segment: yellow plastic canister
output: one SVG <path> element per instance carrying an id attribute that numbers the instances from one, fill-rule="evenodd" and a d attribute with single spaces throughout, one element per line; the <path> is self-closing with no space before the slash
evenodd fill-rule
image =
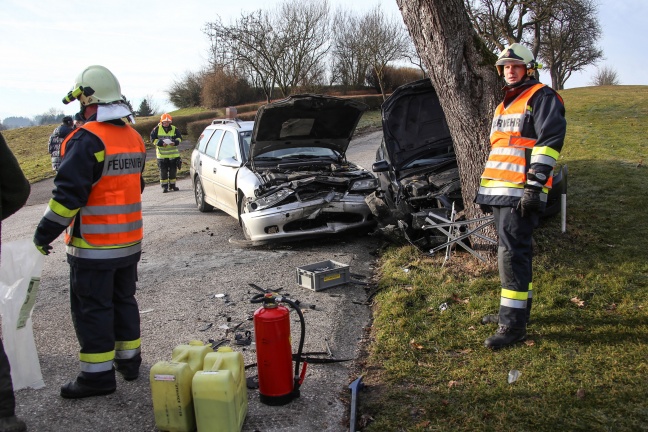
<path id="1" fill-rule="evenodd" d="M 192 380 L 196 372 L 202 369 L 204 360 L 208 353 L 212 352 L 211 347 L 205 345 L 200 341 L 192 341 L 187 345 L 178 345 L 173 349 L 171 361 L 158 361 L 150 370 L 150 380 L 153 403 L 154 415 L 157 428 L 163 431 L 176 432 L 193 432 L 196 428 L 194 409 L 191 390 Z"/>
<path id="2" fill-rule="evenodd" d="M 230 347 L 220 347 L 218 351 L 207 355 L 204 361 L 203 371 L 199 371 L 194 375 L 192 388 L 197 427 L 199 432 L 237 432 L 241 431 L 248 409 L 247 389 L 245 376 L 243 355 L 239 352 L 234 352 Z"/>

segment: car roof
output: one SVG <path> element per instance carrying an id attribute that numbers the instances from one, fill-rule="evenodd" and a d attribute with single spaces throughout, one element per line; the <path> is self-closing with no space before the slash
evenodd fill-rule
<path id="1" fill-rule="evenodd" d="M 243 121 L 239 119 L 214 119 L 210 125 L 208 125 L 206 129 L 231 128 L 239 132 L 243 132 L 252 131 L 254 123 L 253 121 Z"/>

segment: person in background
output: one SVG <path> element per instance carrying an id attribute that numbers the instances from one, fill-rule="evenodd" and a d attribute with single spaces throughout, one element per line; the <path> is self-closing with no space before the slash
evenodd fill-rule
<path id="1" fill-rule="evenodd" d="M 6 143 L 4 138 L 0 133 L 0 211 L 2 221 L 16 212 L 26 203 L 30 193 L 30 185 L 13 154 Z M 26 431 L 26 424 L 15 416 L 15 400 L 9 362 L 0 338 L 0 432 L 17 432 Z M 0 233 L 0 244 L 1 242 L 1 231 Z"/>
<path id="2" fill-rule="evenodd" d="M 482 323 L 498 323 L 498 331 L 483 342 L 487 348 L 499 349 L 525 340 L 532 302 L 532 235 L 546 206 L 548 192 L 552 185 L 553 171 L 562 148 L 566 132 L 565 110 L 562 99 L 554 90 L 534 79 L 539 66 L 530 50 L 517 42 L 502 50 L 496 63 L 497 72 L 506 82 L 503 102 L 496 108 L 490 134 L 491 150 L 483 173 L 475 202 L 486 212 L 492 211 L 498 235 L 498 265 L 501 282 L 501 290 L 499 314 L 484 316 Z"/>
<path id="3" fill-rule="evenodd" d="M 150 138 L 151 142 L 156 146 L 156 154 L 158 165 L 160 172 L 160 182 L 163 194 L 169 191 L 178 191 L 179 189 L 176 185 L 176 180 L 177 170 L 179 166 L 180 156 L 178 146 L 182 140 L 181 132 L 174 126 L 172 126 L 172 117 L 167 112 L 161 116 L 160 123 L 151 131 Z"/>
<path id="4" fill-rule="evenodd" d="M 73 120 L 71 116 L 65 116 L 62 120 L 62 124 L 57 127 L 49 137 L 48 146 L 48 151 L 51 155 L 52 169 L 58 171 L 61 161 L 60 148 L 63 141 L 73 130 Z"/>
<path id="5" fill-rule="evenodd" d="M 144 185 L 142 174 L 145 165 L 146 151 L 143 138 L 121 118 L 132 120 L 132 113 L 122 98 L 120 85 L 116 77 L 106 67 L 95 65 L 88 67 L 77 77 L 73 88 L 64 99 L 65 104 L 79 99 L 82 115 L 86 122 L 65 140 L 61 148 L 62 162 L 54 183 L 53 196 L 34 234 L 34 243 L 41 253 L 48 255 L 52 248 L 51 244 L 64 230 L 68 264 L 70 268 L 70 299 L 72 320 L 80 347 L 79 360 L 80 372 L 74 380 L 62 386 L 59 392 L 63 398 L 82 398 L 113 393 L 116 389 L 116 370 L 128 381 L 138 379 L 141 360 L 140 319 L 136 298 L 137 265 L 140 259 L 143 236 L 142 197 Z"/>
<path id="6" fill-rule="evenodd" d="M 74 116 L 74 129 L 76 129 L 84 125 L 85 123 L 85 121 L 81 114 L 82 113 L 76 113 Z"/>

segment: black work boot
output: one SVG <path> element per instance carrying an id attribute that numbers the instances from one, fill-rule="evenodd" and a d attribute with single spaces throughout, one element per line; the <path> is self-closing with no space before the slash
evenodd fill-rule
<path id="1" fill-rule="evenodd" d="M 481 322 L 482 325 L 491 324 L 498 324 L 499 322 L 499 314 L 490 314 L 483 316 Z"/>
<path id="2" fill-rule="evenodd" d="M 175 191 L 179 191 L 179 189 L 175 184 L 171 184 L 173 185 L 170 185 L 170 190 Z"/>
<path id="3" fill-rule="evenodd" d="M 115 370 L 123 376 L 126 381 L 131 381 L 136 380 L 139 376 L 139 365 L 137 368 L 130 366 L 121 365 L 116 363 L 115 366 Z"/>
<path id="4" fill-rule="evenodd" d="M 490 348 L 494 350 L 513 345 L 526 339 L 526 328 L 515 328 L 504 325 L 499 325 L 498 329 L 494 335 L 486 339 L 484 343 L 485 347 Z"/>
<path id="5" fill-rule="evenodd" d="M 169 186 L 166 185 L 162 186 L 163 191 L 162 189 L 163 194 L 164 193 L 167 193 L 168 191 L 168 187 Z"/>
<path id="6" fill-rule="evenodd" d="M 23 432 L 27 430 L 26 425 L 23 421 L 19 419 L 15 416 L 8 417 L 0 417 L 0 432 Z"/>
<path id="7" fill-rule="evenodd" d="M 97 387 L 92 387 L 81 383 L 77 380 L 74 380 L 61 387 L 60 394 L 63 398 L 72 399 L 76 399 L 94 396 L 106 395 L 115 392 L 116 388 L 115 386 L 103 388 Z"/>

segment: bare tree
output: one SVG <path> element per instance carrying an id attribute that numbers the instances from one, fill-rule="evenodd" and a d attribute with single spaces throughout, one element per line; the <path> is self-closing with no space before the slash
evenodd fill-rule
<path id="1" fill-rule="evenodd" d="M 397 0 L 405 23 L 429 74 L 447 118 L 449 128 L 454 142 L 467 216 L 476 216 L 478 211 L 473 203 L 479 186 L 479 179 L 489 152 L 489 135 L 491 118 L 501 96 L 501 84 L 494 67 L 496 57 L 475 31 L 470 20 L 463 0 Z"/>
<path id="2" fill-rule="evenodd" d="M 561 3 L 561 7 L 553 10 L 550 18 L 541 23 L 541 32 L 542 36 L 540 56 L 548 66 L 553 90 L 563 90 L 565 83 L 572 73 L 583 69 L 587 66 L 595 63 L 602 58 L 602 51 L 594 45 L 601 35 L 601 29 L 596 17 L 597 7 L 593 0 L 568 0 Z"/>
<path id="3" fill-rule="evenodd" d="M 333 81 L 338 82 L 345 86 L 352 87 L 362 87 L 365 83 L 365 76 L 369 66 L 368 53 L 364 45 L 364 35 L 359 31 L 361 18 L 356 14 L 346 9 L 338 9 L 333 18 L 333 27 L 336 31 L 333 33 L 332 66 Z"/>
<path id="4" fill-rule="evenodd" d="M 408 42 L 406 50 L 403 56 L 406 59 L 412 64 L 416 66 L 420 70 L 421 74 L 420 78 L 422 79 L 427 77 L 427 73 L 426 73 L 423 61 L 419 55 L 415 46 L 411 39 L 408 38 Z"/>
<path id="5" fill-rule="evenodd" d="M 327 1 L 306 0 L 299 2 L 291 2 L 287 1 L 281 4 L 273 19 L 273 29 L 285 48 L 276 59 L 276 79 L 277 85 L 283 96 L 288 96 L 296 86 L 309 84 L 309 80 L 319 75 L 319 71 L 330 47 L 329 40 L 329 7 Z"/>
<path id="6" fill-rule="evenodd" d="M 370 64 L 374 71 L 378 79 L 380 86 L 383 99 L 386 99 L 386 93 L 384 83 L 384 70 L 387 64 L 396 60 L 402 59 L 407 51 L 408 45 L 407 35 L 400 19 L 385 16 L 380 6 L 376 6 L 362 17 L 358 31 L 364 36 L 364 45 Z"/>
<path id="7" fill-rule="evenodd" d="M 611 67 L 607 66 L 602 66 L 604 67 L 598 68 L 590 84 L 594 86 L 620 85 L 620 82 L 617 71 Z"/>
<path id="8" fill-rule="evenodd" d="M 592 0 L 464 0 L 471 21 L 477 33 L 492 51 L 502 51 L 509 43 L 522 42 L 530 46 L 535 58 L 541 60 L 548 66 L 552 81 L 552 87 L 557 90 L 563 88 L 565 82 L 573 72 L 580 70 L 585 66 L 596 62 L 601 54 L 593 45 L 600 36 L 600 30 L 596 17 L 596 7 Z"/>
<path id="9" fill-rule="evenodd" d="M 243 15 L 231 25 L 224 25 L 219 17 L 216 21 L 208 24 L 204 30 L 211 42 L 211 66 L 239 68 L 251 73 L 253 83 L 259 84 L 263 88 L 267 100 L 270 101 L 275 84 L 284 96 L 288 95 L 294 87 L 305 84 L 311 77 L 320 75 L 315 71 L 320 70 L 329 47 L 328 1 L 308 0 L 304 2 L 293 3 L 283 2 L 275 12 L 259 10 Z"/>
<path id="10" fill-rule="evenodd" d="M 249 74 L 253 83 L 263 89 L 267 101 L 270 101 L 277 74 L 275 66 L 275 59 L 281 55 L 281 51 L 287 49 L 277 36 L 273 29 L 269 14 L 261 10 L 250 13 L 244 14 L 231 25 L 224 25 L 219 16 L 215 22 L 207 23 L 204 32 L 209 38 L 211 43 L 211 68 L 217 68 L 223 66 L 233 68 L 241 68 Z"/>

